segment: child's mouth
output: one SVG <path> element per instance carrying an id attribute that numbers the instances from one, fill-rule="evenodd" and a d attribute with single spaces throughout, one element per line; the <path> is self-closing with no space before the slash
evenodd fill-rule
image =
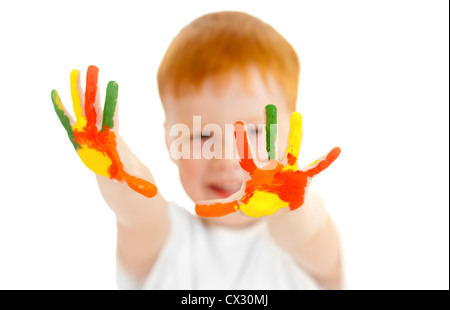
<path id="1" fill-rule="evenodd" d="M 241 184 L 213 184 L 209 185 L 209 188 L 217 198 L 226 198 L 230 196 L 240 190 L 241 186 Z"/>

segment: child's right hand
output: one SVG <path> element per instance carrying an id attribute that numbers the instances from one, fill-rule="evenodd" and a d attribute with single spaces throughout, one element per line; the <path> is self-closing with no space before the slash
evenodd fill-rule
<path id="1" fill-rule="evenodd" d="M 117 222 L 117 257 L 123 267 L 130 273 L 139 278 L 145 277 L 151 269 L 168 235 L 169 229 L 169 220 L 167 202 L 156 189 L 152 175 L 145 165 L 133 154 L 124 141 L 118 134 L 117 100 L 118 96 L 118 85 L 112 81 L 108 84 L 102 120 L 101 116 L 100 97 L 97 85 L 98 67 L 90 66 L 87 73 L 86 96 L 80 86 L 79 72 L 75 69 L 71 74 L 71 91 L 74 109 L 77 120 L 75 123 L 63 106 L 56 90 L 52 91 L 51 95 L 55 110 L 75 149 L 86 166 L 91 170 L 95 172 L 98 184 L 103 197 L 116 216 Z"/>
<path id="2" fill-rule="evenodd" d="M 117 110 L 118 86 L 116 82 L 112 81 L 108 83 L 102 121 L 100 124 L 100 113 L 101 113 L 99 92 L 97 83 L 98 79 L 98 68 L 94 66 L 90 66 L 87 73 L 86 90 L 85 97 L 80 86 L 79 74 L 78 70 L 73 70 L 70 77 L 72 101 L 75 114 L 77 120 L 74 122 L 70 115 L 63 106 L 56 90 L 52 91 L 51 96 L 55 110 L 63 126 L 67 131 L 69 138 L 82 161 L 87 167 L 98 175 L 101 175 L 120 182 L 125 181 L 131 189 L 147 197 L 152 197 L 156 195 L 157 191 L 156 187 L 151 183 L 128 173 L 125 169 L 124 165 L 118 152 L 118 125 Z"/>

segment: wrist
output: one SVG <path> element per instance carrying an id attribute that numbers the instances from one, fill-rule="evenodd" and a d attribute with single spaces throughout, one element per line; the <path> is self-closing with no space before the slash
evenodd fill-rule
<path id="1" fill-rule="evenodd" d="M 292 211 L 286 208 L 267 218 L 269 228 L 273 236 L 279 236 L 278 239 L 285 238 L 292 239 L 292 236 L 295 236 L 295 244 L 303 244 L 310 241 L 316 235 L 326 226 L 330 218 L 330 216 L 326 209 L 322 200 L 316 191 L 311 191 L 303 205 L 297 209 Z"/>

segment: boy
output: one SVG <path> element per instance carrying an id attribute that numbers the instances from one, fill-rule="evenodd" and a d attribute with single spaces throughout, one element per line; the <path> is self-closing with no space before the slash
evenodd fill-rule
<path id="1" fill-rule="evenodd" d="M 117 251 L 119 288 L 179 289 L 282 289 L 341 288 L 341 260 L 337 231 L 317 192 L 311 190 L 301 208 L 291 211 L 284 207 L 272 215 L 255 218 L 236 212 L 220 217 L 197 217 L 169 202 L 158 193 L 151 193 L 149 199 L 136 191 L 155 183 L 150 172 L 129 149 L 117 133 L 117 109 L 114 110 L 110 128 L 105 130 L 106 141 L 112 135 L 117 144 L 115 155 L 108 157 L 120 159 L 115 169 L 122 183 L 110 180 L 111 169 L 102 173 L 94 169 L 102 195 L 117 217 Z M 194 116 L 201 116 L 201 124 L 216 124 L 225 132 L 226 125 L 242 119 L 247 124 L 264 124 L 264 107 L 268 104 L 276 105 L 278 112 L 279 154 L 284 154 L 287 144 L 281 142 L 289 136 L 289 116 L 295 109 L 300 66 L 295 52 L 288 42 L 270 26 L 247 14 L 236 12 L 219 12 L 200 17 L 182 29 L 169 46 L 158 72 L 158 86 L 165 113 L 166 144 L 169 150 L 177 137 L 170 131 L 177 124 L 186 124 L 192 133 L 185 142 L 191 147 L 205 142 L 205 132 L 195 131 Z M 233 197 L 243 188 L 244 175 L 237 158 L 175 158 L 171 152 L 172 159 L 178 168 L 181 183 L 193 202 L 218 200 Z M 265 146 L 257 143 L 262 132 L 248 130 L 248 137 L 254 150 Z M 79 154 L 88 167 L 93 164 L 87 159 L 85 148 L 76 148 Z M 95 100 L 94 109 L 98 116 L 100 112 L 98 94 L 95 90 L 92 95 Z M 229 135 L 224 135 L 223 145 L 233 144 Z M 72 94 L 83 94 L 79 84 Z M 91 111 L 83 110 L 79 112 L 88 118 Z M 257 156 L 256 161 L 262 164 L 266 160 Z M 95 76 L 90 66 L 87 76 Z M 94 162 L 105 160 L 100 154 Z M 78 103 L 83 107 L 83 95 Z M 73 141 L 82 139 L 79 133 Z M 97 128 L 102 128 L 105 124 L 97 124 Z M 86 99 L 90 91 L 87 86 Z M 86 129 L 89 133 L 89 119 Z"/>

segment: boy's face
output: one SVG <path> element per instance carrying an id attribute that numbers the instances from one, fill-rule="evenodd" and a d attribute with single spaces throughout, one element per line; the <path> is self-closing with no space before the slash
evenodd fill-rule
<path id="1" fill-rule="evenodd" d="M 169 95 L 162 98 L 166 107 L 166 142 L 170 152 L 172 142 L 179 139 L 180 135 L 172 137 L 169 133 L 173 125 L 180 124 L 186 124 L 190 130 L 190 135 L 183 143 L 189 143 L 190 153 L 189 158 L 172 159 L 178 167 L 181 182 L 187 194 L 194 202 L 202 200 L 212 200 L 225 198 L 240 190 L 244 178 L 235 149 L 235 145 L 232 125 L 239 120 L 245 121 L 248 127 L 248 136 L 256 159 L 260 164 L 267 160 L 265 137 L 265 130 L 251 130 L 252 123 L 258 129 L 258 124 L 265 125 L 264 113 L 266 104 L 275 104 L 278 109 L 278 158 L 282 158 L 286 148 L 289 129 L 289 113 L 286 100 L 281 88 L 270 77 L 267 85 L 260 73 L 255 69 L 251 69 L 250 87 L 245 85 L 241 75 L 237 72 L 232 72 L 219 88 L 213 84 L 220 80 L 207 79 L 202 85 L 198 92 L 189 92 L 186 96 L 176 99 Z M 253 223 L 256 219 L 243 215 L 239 211 L 219 218 L 203 218 L 209 223 L 232 227 L 242 227 Z M 222 146 L 222 150 L 220 158 L 205 159 L 202 154 L 201 159 L 193 159 L 193 145 L 203 145 L 208 144 L 208 140 Z M 193 120 L 193 116 L 201 116 L 201 128 L 208 124 L 216 124 L 215 128 L 221 128 L 222 139 L 204 136 L 198 131 L 199 127 Z M 228 158 L 231 152 L 234 158 Z M 233 151 L 229 152 L 231 144 Z M 216 145 L 210 149 L 216 149 Z"/>

